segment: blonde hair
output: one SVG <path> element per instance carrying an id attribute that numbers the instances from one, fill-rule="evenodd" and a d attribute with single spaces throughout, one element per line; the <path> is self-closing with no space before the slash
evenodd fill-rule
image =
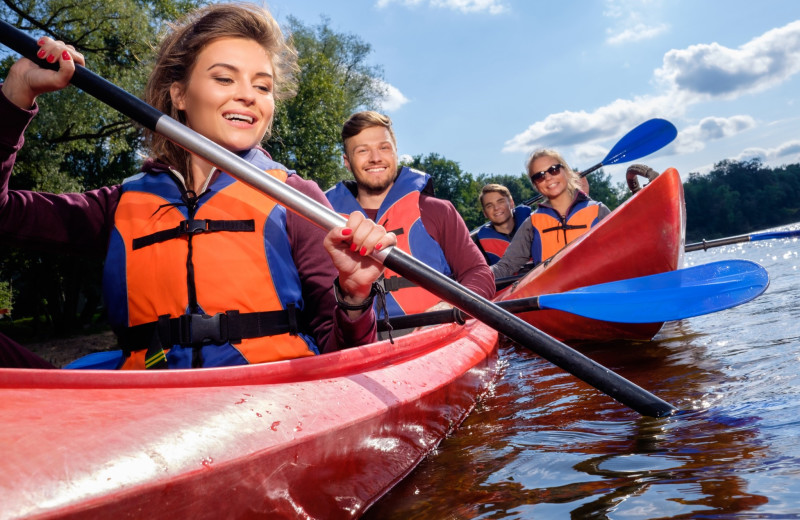
<path id="1" fill-rule="evenodd" d="M 155 63 L 145 90 L 145 102 L 182 123 L 186 123 L 185 114 L 173 105 L 170 89 L 174 83 L 185 85 L 200 54 L 209 43 L 221 38 L 239 38 L 253 40 L 262 46 L 271 57 L 274 77 L 274 96 L 276 100 L 292 97 L 296 92 L 297 54 L 291 43 L 286 40 L 278 24 L 268 10 L 253 4 L 243 3 L 211 4 L 192 12 L 170 26 L 170 30 L 163 38 L 158 48 Z M 145 135 L 154 159 L 181 170 L 185 177 L 191 176 L 190 154 L 167 139 L 146 129 Z M 192 185 L 188 177 L 187 184 Z"/>
<path id="2" fill-rule="evenodd" d="M 526 169 L 529 179 L 534 172 L 531 171 L 534 161 L 542 157 L 549 157 L 557 161 L 562 165 L 567 182 L 567 189 L 573 198 L 575 193 L 579 188 L 579 180 L 578 176 L 571 168 L 561 154 L 554 150 L 550 149 L 538 149 L 531 154 L 526 164 Z M 539 191 L 535 184 L 531 178 L 531 183 L 536 190 Z"/>

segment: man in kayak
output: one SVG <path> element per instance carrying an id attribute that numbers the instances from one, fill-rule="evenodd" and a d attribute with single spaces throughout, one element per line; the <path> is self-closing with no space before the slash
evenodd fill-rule
<path id="1" fill-rule="evenodd" d="M 519 229 L 501 260 L 491 267 L 497 278 L 512 276 L 531 260 L 534 265 L 547 260 L 568 244 L 585 233 L 611 212 L 603 203 L 593 200 L 580 189 L 578 177 L 559 153 L 552 150 L 543 149 L 536 151 L 530 156 L 527 167 L 528 175 L 535 189 L 546 198 Z"/>
<path id="2" fill-rule="evenodd" d="M 404 166 L 399 169 L 396 141 L 390 118 L 373 111 L 364 111 L 352 115 L 345 123 L 342 130 L 345 167 L 352 172 L 355 180 L 342 181 L 325 193 L 335 210 L 342 214 L 362 213 L 396 235 L 399 248 L 484 297 L 491 298 L 495 292 L 494 278 L 482 254 L 471 239 L 465 223 L 451 202 L 433 197 L 433 179 L 427 174 Z M 446 307 L 437 297 L 387 269 L 384 276 L 388 317 Z"/>
<path id="3" fill-rule="evenodd" d="M 157 134 L 147 134 L 151 155 L 140 172 L 119 185 L 84 193 L 60 194 L 7 190 L 17 152 L 23 144 L 23 132 L 37 111 L 36 96 L 66 87 L 83 56 L 70 45 L 44 37 L 39 40 L 38 64 L 23 57 L 12 66 L 0 93 L 0 237 L 2 243 L 68 253 L 105 255 L 104 298 L 110 321 L 124 352 L 115 368 L 185 368 L 239 365 L 302 357 L 371 342 L 377 337 L 372 302 L 383 267 L 368 255 L 395 244 L 395 237 L 356 211 L 344 226 L 325 231 L 273 202 L 270 198 Z M 212 4 L 187 16 L 163 39 L 145 92 L 149 104 L 251 163 L 287 186 L 328 205 L 320 187 L 273 161 L 260 145 L 272 124 L 276 101 L 292 92 L 295 53 L 284 38 L 276 21 L 267 10 L 252 4 Z M 0 356 L 15 365 L 40 365 L 3 338 L 0 347 L 13 352 Z M 41 63 L 58 63 L 57 72 L 38 67 Z"/>
<path id="4" fill-rule="evenodd" d="M 521 225 L 531 215 L 531 209 L 528 205 L 515 206 L 512 196 L 507 187 L 499 184 L 492 183 L 483 186 L 479 199 L 484 216 L 488 219 L 487 223 L 480 227 L 473 238 L 490 266 L 498 262 L 505 252 L 514 236 Z"/>

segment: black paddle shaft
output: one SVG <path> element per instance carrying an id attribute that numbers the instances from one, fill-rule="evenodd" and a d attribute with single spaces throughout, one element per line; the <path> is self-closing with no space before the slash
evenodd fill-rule
<path id="1" fill-rule="evenodd" d="M 669 415 L 676 410 L 673 406 L 540 331 L 513 315 L 396 248 L 375 256 L 391 269 L 428 290 L 437 296 L 480 320 L 520 344 L 643 415 L 657 417 Z M 192 153 L 200 156 L 249 185 L 261 190 L 288 209 L 306 218 L 323 229 L 344 225 L 345 219 L 329 208 L 291 188 L 220 146 L 146 104 L 142 101 L 81 66 L 76 64 L 76 70 L 71 83 L 148 128 L 161 134 Z M 35 56 L 39 47 L 31 37 L 0 19 L 0 41 L 36 63 L 44 63 Z"/>
<path id="2" fill-rule="evenodd" d="M 401 315 L 390 318 L 390 324 L 392 329 L 406 329 L 446 323 L 455 323 L 464 324 L 471 316 L 455 306 L 454 308 L 407 315 Z M 539 295 L 511 300 L 505 300 L 494 302 L 496 305 L 509 312 L 515 314 L 522 312 L 542 310 L 539 304 Z M 388 328 L 384 321 L 379 321 L 378 326 L 378 331 L 386 331 Z"/>

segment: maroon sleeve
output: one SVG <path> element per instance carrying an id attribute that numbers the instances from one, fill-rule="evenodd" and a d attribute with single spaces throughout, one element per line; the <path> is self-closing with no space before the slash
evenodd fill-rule
<path id="1" fill-rule="evenodd" d="M 295 264 L 300 275 L 305 306 L 304 313 L 314 333 L 321 352 L 330 352 L 341 349 L 373 342 L 377 340 L 375 313 L 371 310 L 363 314 L 355 320 L 351 320 L 346 313 L 337 308 L 333 292 L 333 279 L 339 275 L 322 243 L 327 232 L 287 209 L 287 227 Z M 287 184 L 330 208 L 330 204 L 316 183 L 302 178 L 298 175 L 292 175 L 287 179 Z"/>
<path id="2" fill-rule="evenodd" d="M 470 290 L 486 298 L 492 298 L 496 292 L 494 277 L 483 255 L 469 235 L 469 231 L 464 221 L 451 202 L 440 199 L 423 194 L 420 198 L 420 206 L 422 222 L 429 234 L 440 244 L 456 280 Z"/>
<path id="3" fill-rule="evenodd" d="M 53 194 L 19 190 L 9 190 L 9 184 L 17 153 L 24 143 L 23 133 L 37 111 L 36 106 L 31 110 L 22 110 L 6 99 L 0 91 L 0 120 L 4 122 L 0 127 L 0 241 L 4 244 L 35 248 L 43 250 L 88 255 L 105 255 L 112 222 L 112 217 L 119 199 L 119 187 L 104 188 L 80 194 Z"/>

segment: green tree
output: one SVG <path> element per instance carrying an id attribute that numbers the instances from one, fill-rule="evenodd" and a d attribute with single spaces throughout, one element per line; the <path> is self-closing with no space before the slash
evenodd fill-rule
<path id="1" fill-rule="evenodd" d="M 800 165 L 795 164 L 774 168 L 764 167 L 759 159 L 747 161 L 723 161 L 716 164 L 710 173 L 703 175 L 692 173 L 684 185 L 687 213 L 687 238 L 692 241 L 745 233 L 795 222 L 800 218 L 798 198 L 800 194 Z"/>
<path id="2" fill-rule="evenodd" d="M 533 188 L 528 177 L 524 174 L 513 175 L 505 174 L 498 175 L 494 174 L 484 174 L 478 175 L 477 180 L 482 188 L 486 184 L 494 183 L 502 185 L 508 188 L 516 205 L 519 205 L 535 196 L 537 193 Z M 478 204 L 477 197 L 474 203 Z"/>
<path id="3" fill-rule="evenodd" d="M 26 145 L 19 153 L 10 185 L 12 189 L 27 189 L 54 192 L 81 191 L 119 182 L 136 171 L 141 140 L 140 130 L 124 116 L 73 87 L 42 96 L 38 99 L 39 113 L 26 132 Z M 131 93 L 140 94 L 145 84 L 154 41 L 165 20 L 170 20 L 203 2 L 179 0 L 89 0 L 82 2 L 63 0 L 5 0 L 0 6 L 0 18 L 35 37 L 48 36 L 69 43 L 85 56 L 88 68 Z M 14 279 L 16 314 L 43 316 L 60 333 L 66 333 L 81 325 L 79 316 L 91 316 L 99 300 L 98 282 L 100 263 L 74 257 L 32 254 L 4 248 L 0 255 L 0 278 Z M 0 74 L 4 78 L 17 56 L 5 52 L 0 63 Z"/>
<path id="4" fill-rule="evenodd" d="M 610 174 L 607 174 L 601 169 L 586 176 L 589 183 L 591 198 L 604 203 L 611 211 L 633 195 L 625 183 L 621 182 L 613 187 Z"/>
<path id="5" fill-rule="evenodd" d="M 331 29 L 329 20 L 325 17 L 317 26 L 307 26 L 295 18 L 289 18 L 288 29 L 298 53 L 299 81 L 297 96 L 278 104 L 272 135 L 267 144 L 267 149 L 276 160 L 306 177 L 313 179 L 324 189 L 350 176 L 343 164 L 340 142 L 342 125 L 351 114 L 360 109 L 375 109 L 385 95 L 382 81 L 383 73 L 380 67 L 368 64 L 367 60 L 372 48 L 355 35 L 338 33 Z"/>
<path id="6" fill-rule="evenodd" d="M 475 180 L 470 173 L 462 171 L 458 163 L 447 159 L 435 153 L 425 156 L 421 155 L 413 156 L 407 166 L 428 173 L 432 178 L 436 197 L 452 202 L 455 207 L 469 227 L 482 220 L 482 212 L 478 206 L 477 201 L 482 185 Z"/>
<path id="7" fill-rule="evenodd" d="M 10 282 L 0 281 L 0 309 L 11 310 L 13 306 L 12 305 L 12 294 Z"/>

